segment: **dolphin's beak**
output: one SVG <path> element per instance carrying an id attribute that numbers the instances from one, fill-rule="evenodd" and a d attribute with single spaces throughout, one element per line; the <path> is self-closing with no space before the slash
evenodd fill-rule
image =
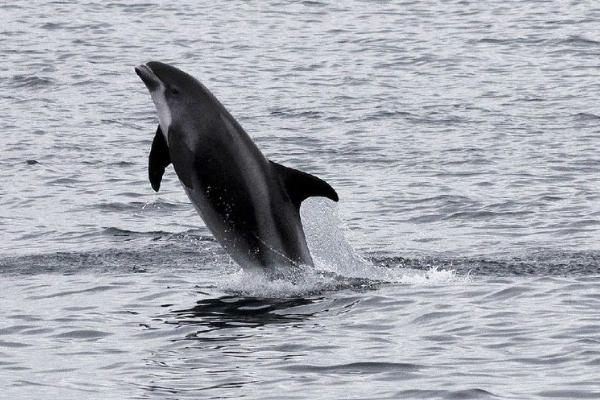
<path id="1" fill-rule="evenodd" d="M 160 86 L 161 82 L 157 75 L 152 71 L 152 69 L 145 64 L 142 64 L 135 67 L 135 73 L 139 76 L 146 86 L 151 92 Z"/>

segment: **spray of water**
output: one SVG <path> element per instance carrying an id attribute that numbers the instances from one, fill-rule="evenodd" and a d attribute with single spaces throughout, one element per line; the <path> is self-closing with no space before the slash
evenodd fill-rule
<path id="1" fill-rule="evenodd" d="M 299 268 L 279 274 L 275 277 L 262 271 L 240 269 L 232 265 L 220 278 L 220 286 L 224 291 L 258 297 L 292 297 L 313 295 L 327 291 L 347 289 L 370 289 L 390 284 L 429 285 L 443 285 L 468 282 L 469 277 L 459 276 L 452 270 L 440 269 L 434 266 L 426 271 L 405 268 L 401 265 L 395 266 L 377 266 L 356 253 L 345 237 L 342 223 L 337 214 L 337 207 L 329 201 L 318 198 L 311 198 L 304 202 L 300 212 L 309 247 L 315 263 L 315 268 Z"/>

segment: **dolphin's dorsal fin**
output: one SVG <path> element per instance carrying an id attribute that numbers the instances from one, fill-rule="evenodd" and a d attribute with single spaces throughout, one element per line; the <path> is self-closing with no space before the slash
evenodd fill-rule
<path id="1" fill-rule="evenodd" d="M 298 209 L 302 201 L 311 196 L 323 196 L 337 202 L 339 198 L 335 190 L 326 182 L 312 175 L 295 169 L 289 168 L 277 163 L 269 161 L 279 176 L 282 183 L 290 199 Z"/>
<path id="2" fill-rule="evenodd" d="M 152 144 L 149 156 L 149 161 L 148 170 L 150 183 L 154 191 L 158 192 L 165 169 L 171 162 L 168 145 L 159 124 L 154 138 Z"/>

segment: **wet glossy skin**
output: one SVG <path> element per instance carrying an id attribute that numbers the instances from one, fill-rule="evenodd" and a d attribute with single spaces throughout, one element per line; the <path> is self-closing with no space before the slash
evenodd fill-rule
<path id="1" fill-rule="evenodd" d="M 211 231 L 236 262 L 243 266 L 270 267 L 277 265 L 312 265 L 312 259 L 307 247 L 298 209 L 291 201 L 275 169 L 259 150 L 244 130 L 218 100 L 199 82 L 189 75 L 169 65 L 158 62 L 151 62 L 135 69 L 150 91 L 158 111 L 161 129 L 167 141 L 169 154 L 175 170 L 188 196 Z"/>

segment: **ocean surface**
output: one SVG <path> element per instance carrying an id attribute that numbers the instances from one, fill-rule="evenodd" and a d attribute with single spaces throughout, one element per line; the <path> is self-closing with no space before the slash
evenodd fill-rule
<path id="1" fill-rule="evenodd" d="M 125 1 L 2 1 L 0 9 L 0 398 L 15 399 L 600 399 L 600 8 L 596 1 L 322 1 L 208 2 L 190 1 L 124 2 Z M 154 107 L 133 66 L 152 60 L 171 63 L 199 78 L 232 113 L 270 159 L 324 178 L 338 191 L 340 203 L 314 198 L 305 202 L 300 213 L 317 266 L 275 279 L 241 270 L 225 255 L 189 202 L 170 166 L 158 195 L 147 181 L 147 158 L 158 119 Z"/>

